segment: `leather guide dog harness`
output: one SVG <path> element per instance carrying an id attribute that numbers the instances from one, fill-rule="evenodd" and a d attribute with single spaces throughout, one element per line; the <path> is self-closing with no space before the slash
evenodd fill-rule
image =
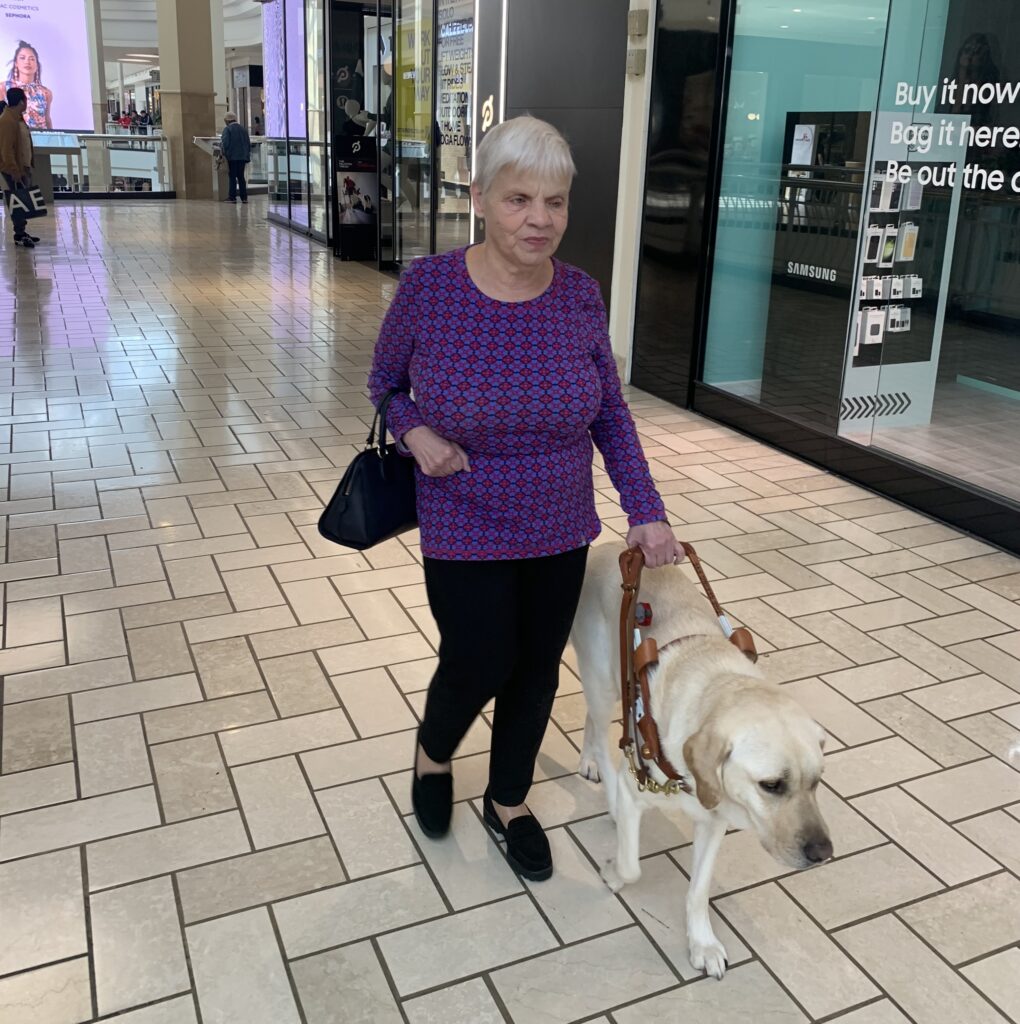
<path id="1" fill-rule="evenodd" d="M 672 795 L 680 793 L 693 794 L 691 783 L 680 774 L 662 751 L 657 724 L 652 716 L 648 672 L 651 667 L 658 664 L 660 650 L 654 638 L 641 639 L 636 620 L 641 574 L 644 567 L 644 556 L 640 548 L 630 548 L 620 556 L 623 595 L 620 620 L 621 691 L 623 710 L 623 734 L 619 744 L 628 759 L 630 771 L 637 781 L 639 790 Z M 733 629 L 718 601 L 693 546 L 683 542 L 683 548 L 719 621 L 723 633 L 752 663 L 758 659 L 752 634 L 744 627 Z M 705 635 L 700 634 L 672 639 L 662 650 Z M 650 773 L 651 764 L 667 779 L 664 783 L 657 782 Z"/>

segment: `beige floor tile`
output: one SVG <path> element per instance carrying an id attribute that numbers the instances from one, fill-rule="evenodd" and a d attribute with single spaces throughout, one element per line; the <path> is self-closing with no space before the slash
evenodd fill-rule
<path id="1" fill-rule="evenodd" d="M 146 787 L 20 813 L 5 817 L 0 835 L 0 862 L 77 845 L 150 827 L 159 823 L 159 814 L 153 789 Z"/>
<path id="2" fill-rule="evenodd" d="M 85 954 L 88 950 L 80 853 L 72 849 L 0 865 L 0 901 L 4 908 L 0 921 L 0 976 Z M 4 1010 L 0 997 L 0 1013 Z"/>
<path id="3" fill-rule="evenodd" d="M 91 662 L 86 664 L 53 668 L 7 676 L 5 682 L 5 699 L 7 704 L 100 688 L 132 681 L 133 677 L 129 660 L 125 657 Z"/>
<path id="4" fill-rule="evenodd" d="M 192 673 L 160 679 L 155 679 L 72 695 L 72 707 L 76 723 L 89 722 L 201 702 L 203 698 L 197 677 Z"/>
<path id="5" fill-rule="evenodd" d="M 463 910 L 522 892 L 522 886 L 486 828 L 467 804 L 462 802 L 455 806 L 450 835 L 439 841 L 426 838 L 412 817 L 405 820 L 440 890 L 455 911 Z"/>
<path id="6" fill-rule="evenodd" d="M 327 710 L 338 706 L 338 701 L 318 661 L 312 653 L 303 653 L 261 661 L 261 667 L 274 702 L 282 718 Z"/>
<path id="7" fill-rule="evenodd" d="M 143 830 L 104 841 L 92 843 L 86 848 L 90 890 L 95 891 L 185 869 L 200 864 L 248 853 L 251 848 L 239 813 L 233 811 L 225 813 Z"/>
<path id="8" fill-rule="evenodd" d="M 956 827 L 982 849 L 1015 874 L 1020 874 L 1020 822 L 1003 811 L 994 811 L 959 823 Z"/>
<path id="9" fill-rule="evenodd" d="M 828 645 L 848 657 L 857 664 L 864 664 L 887 660 L 896 653 L 876 640 L 845 622 L 830 612 L 826 611 L 819 614 L 805 616 L 797 620 L 798 624 Z"/>
<path id="10" fill-rule="evenodd" d="M 333 677 L 332 685 L 361 737 L 366 738 L 416 727 L 417 722 L 413 713 L 385 669 L 374 669 Z"/>
<path id="11" fill-rule="evenodd" d="M 808 1019 L 760 963 L 752 963 L 729 970 L 723 983 L 718 985 L 709 979 L 679 988 L 614 1012 L 614 1019 L 620 1024 L 643 1024 L 649 1020 L 670 1021 L 697 1021 L 701 1024 L 734 1024 L 738 1021 L 767 1020 L 771 1024 L 804 1024 Z"/>
<path id="12" fill-rule="evenodd" d="M 841 654 L 824 644 L 810 644 L 806 646 L 785 650 L 770 652 L 760 658 L 759 663 L 771 681 L 778 683 L 790 682 L 850 668 L 853 663 Z"/>
<path id="13" fill-rule="evenodd" d="M 719 900 L 718 907 L 735 930 L 764 961 L 786 987 L 811 1014 L 820 1017 L 847 1009 L 880 994 L 878 990 L 842 951 L 776 885 L 765 885 Z"/>
<path id="14" fill-rule="evenodd" d="M 169 823 L 216 813 L 234 808 L 236 804 L 226 768 L 215 737 L 209 735 L 157 745 L 151 748 L 152 762 L 165 821 Z"/>
<path id="15" fill-rule="evenodd" d="M 73 616 L 67 620 L 67 634 L 68 660 L 71 664 L 113 657 L 127 653 L 123 626 L 119 610 L 110 610 Z"/>
<path id="16" fill-rule="evenodd" d="M 890 996 L 917 1024 L 953 1024 L 964 1021 L 980 1024 L 1004 1024 L 1004 1018 L 989 1006 L 972 988 L 894 917 L 885 916 L 843 931 L 836 936 L 839 942 L 883 987 Z"/>
<path id="17" fill-rule="evenodd" d="M 152 781 L 148 752 L 140 718 L 136 715 L 76 725 L 75 740 L 81 796 L 88 797 L 149 785 Z"/>
<path id="18" fill-rule="evenodd" d="M 346 643 L 342 646 L 328 648 L 320 651 L 320 656 L 326 670 L 331 676 L 347 674 L 379 667 L 396 666 L 403 662 L 410 662 L 434 656 L 435 651 L 421 635 L 414 633 L 386 639 Z"/>
<path id="19" fill-rule="evenodd" d="M 419 865 L 331 888 L 274 904 L 274 912 L 287 956 L 294 958 L 412 925 L 420 921 L 439 917 L 446 913 L 446 908 L 425 868 Z"/>
<path id="20" fill-rule="evenodd" d="M 825 780 L 840 795 L 847 797 L 878 789 L 937 771 L 938 764 L 897 736 L 860 747 L 831 754 L 826 757 Z"/>
<path id="21" fill-rule="evenodd" d="M 229 596 L 236 610 L 240 612 L 285 604 L 285 596 L 274 579 L 269 569 L 263 566 L 224 572 L 223 578 Z"/>
<path id="22" fill-rule="evenodd" d="M 172 883 L 168 876 L 92 895 L 90 900 L 93 949 L 98 1007 L 100 1014 L 112 1013 L 188 990 L 191 985 Z"/>
<path id="23" fill-rule="evenodd" d="M 400 817 L 391 802 L 381 782 L 375 778 L 348 785 L 319 791 L 316 795 L 319 808 L 350 878 L 357 878 L 415 864 L 422 859 Z M 441 845 L 425 840 L 422 847 Z"/>
<path id="24" fill-rule="evenodd" d="M 74 763 L 66 763 L 17 773 L 0 777 L 0 816 L 11 814 L 25 810 L 30 810 L 75 799 L 77 795 Z"/>
<path id="25" fill-rule="evenodd" d="M 899 916 L 951 963 L 959 964 L 1020 942 L 1020 881 L 1006 871 L 992 877 L 978 881 L 899 911 Z"/>
<path id="26" fill-rule="evenodd" d="M 910 698 L 945 722 L 1018 703 L 1017 692 L 984 675 L 978 675 L 937 685 L 926 689 L 912 692 Z"/>
<path id="27" fill-rule="evenodd" d="M 2 768 L 4 773 L 21 772 L 71 761 L 73 756 L 70 716 L 68 702 L 65 697 L 54 697 L 7 706 L 4 710 Z"/>
<path id="28" fill-rule="evenodd" d="M 834 861 L 808 872 L 789 876 L 779 883 L 828 931 L 920 899 L 942 890 L 942 883 L 895 846 L 888 844 L 878 848 Z"/>
<path id="29" fill-rule="evenodd" d="M 344 743 L 354 739 L 354 735 L 343 712 L 337 709 L 276 721 L 272 721 L 223 732 L 221 740 L 227 764 L 233 766 Z"/>
<path id="30" fill-rule="evenodd" d="M 183 920 L 190 923 L 335 886 L 346 880 L 332 844 L 327 836 L 311 839 L 184 870 L 177 874 Z"/>
<path id="31" fill-rule="evenodd" d="M 263 689 L 264 684 L 247 641 L 243 636 L 193 646 L 192 651 L 206 697 L 210 700 Z"/>
<path id="32" fill-rule="evenodd" d="M 327 578 L 292 582 L 283 586 L 283 591 L 299 622 L 303 625 L 332 621 L 346 617 L 350 614 L 339 597 L 336 590 Z"/>
<path id="33" fill-rule="evenodd" d="M 118 1024 L 197 1024 L 194 997 L 190 993 L 148 1007 L 121 1014 L 114 1018 Z"/>
<path id="34" fill-rule="evenodd" d="M 912 698 L 896 695 L 868 703 L 864 707 L 868 714 L 889 726 L 900 736 L 944 767 L 950 767 L 978 759 L 982 756 L 982 750 L 952 727 L 942 722 L 914 703 Z M 918 697 L 931 690 L 913 691 Z"/>
<path id="35" fill-rule="evenodd" d="M 888 629 L 874 631 L 871 636 L 884 645 L 897 655 L 904 658 L 939 680 L 949 680 L 973 674 L 973 666 L 957 656 L 959 650 L 952 653 L 920 636 L 907 626 L 896 626 Z"/>
<path id="36" fill-rule="evenodd" d="M 994 860 L 898 787 L 894 787 L 853 800 L 853 807 L 863 814 L 917 860 L 948 885 L 957 885 L 997 870 L 999 866 Z"/>
<path id="37" fill-rule="evenodd" d="M 661 855 L 645 859 L 642 863 L 642 877 L 638 883 L 624 887 L 619 896 L 629 908 L 634 917 L 650 936 L 662 954 L 680 976 L 686 980 L 694 979 L 702 974 L 690 966 L 686 918 L 687 878 L 669 857 Z M 721 920 L 714 910 L 710 911 L 715 934 L 726 950 L 727 961 L 731 968 L 751 958 L 750 952 L 727 924 Z M 609 893 L 603 884 L 604 893 Z"/>
<path id="38" fill-rule="evenodd" d="M 948 821 L 954 821 L 1015 802 L 1020 801 L 1020 774 L 1001 762 L 993 759 L 981 761 L 947 770 L 935 775 L 906 784 L 904 788 L 924 804 Z"/>
<path id="39" fill-rule="evenodd" d="M 325 825 L 295 757 L 285 757 L 276 760 L 264 761 L 233 767 L 231 771 L 243 814 L 256 850 L 313 837 L 325 832 Z"/>
<path id="40" fill-rule="evenodd" d="M 474 1024 L 504 1024 L 505 1019 L 482 980 L 476 979 L 461 984 L 449 986 L 434 993 L 406 1001 L 403 1005 L 409 1024 L 449 1024 L 453 1021 L 470 1021 Z"/>
<path id="41" fill-rule="evenodd" d="M 61 614 L 61 599 L 56 597 L 48 597 L 35 600 L 19 601 L 6 605 L 5 646 L 9 648 L 62 641 L 64 636 L 63 622 Z"/>
<path id="42" fill-rule="evenodd" d="M 263 907 L 217 920 L 188 926 L 187 937 L 198 998 L 203 1018 L 229 1024 L 298 1024 L 300 1018 L 285 966 L 268 913 Z"/>
<path id="43" fill-rule="evenodd" d="M 861 631 L 867 632 L 892 626 L 915 623 L 933 617 L 932 612 L 902 597 L 838 611 L 839 616 Z"/>
<path id="44" fill-rule="evenodd" d="M 295 620 L 289 608 L 282 606 L 192 620 L 185 627 L 189 641 L 194 644 L 279 630 L 295 625 Z"/>
<path id="45" fill-rule="evenodd" d="M 1020 975 L 1020 949 L 1015 948 L 983 960 L 964 968 L 963 973 L 1012 1021 L 1020 1020 L 1020 987 L 1015 983 Z"/>
<path id="46" fill-rule="evenodd" d="M 894 658 L 886 661 L 825 674 L 821 678 L 852 701 L 859 703 L 928 686 L 938 682 L 934 678 L 904 659 Z"/>
<path id="47" fill-rule="evenodd" d="M 847 745 L 858 745 L 890 736 L 889 729 L 867 712 L 859 708 L 819 679 L 807 679 L 785 685 L 786 691 L 794 695 L 814 718 L 830 733 Z"/>
<path id="48" fill-rule="evenodd" d="M 379 947 L 399 994 L 406 996 L 541 953 L 555 946 L 556 940 L 530 900 L 524 895 L 391 932 L 379 938 Z M 530 961 L 528 966 L 536 969 L 530 980 L 536 985 L 541 961 Z M 500 982 L 498 974 L 494 979 L 498 989 Z"/>
<path id="49" fill-rule="evenodd" d="M 947 647 L 975 640 L 998 636 L 1009 632 L 1012 628 L 978 610 L 913 624 L 912 628 L 920 634 L 933 642 Z"/>
<path id="50" fill-rule="evenodd" d="M 144 723 L 149 743 L 154 744 L 205 734 L 236 729 L 250 725 L 275 721 L 276 713 L 268 694 L 262 691 L 214 700 L 208 700 L 203 703 L 145 713 Z"/>
<path id="51" fill-rule="evenodd" d="M 998 647 L 987 641 L 977 640 L 952 648 L 953 655 L 1002 683 L 1015 689 L 1020 686 L 1017 682 L 1020 677 L 1020 660 L 1011 656 Z"/>
<path id="52" fill-rule="evenodd" d="M 308 1024 L 330 1024 L 341 1019 L 347 1024 L 402 1024 L 403 1019 L 372 945 L 367 941 L 296 961 L 291 968 Z"/>
<path id="53" fill-rule="evenodd" d="M 93 1019 L 88 958 L 83 957 L 0 979 L 0 1018 L 13 1022 L 27 1021 L 60 1024 L 79 1024 Z"/>
<path id="54" fill-rule="evenodd" d="M 170 623 L 163 625 L 128 630 L 127 639 L 136 679 L 143 680 L 157 677 L 194 671 L 194 664 L 180 624 Z"/>

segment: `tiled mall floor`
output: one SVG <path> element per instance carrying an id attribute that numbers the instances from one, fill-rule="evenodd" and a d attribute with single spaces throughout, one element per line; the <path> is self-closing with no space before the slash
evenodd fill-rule
<path id="1" fill-rule="evenodd" d="M 785 874 L 746 834 L 727 837 L 717 874 L 715 906 L 733 967 L 723 983 L 695 978 L 686 961 L 682 917 L 691 832 L 682 819 L 646 818 L 643 881 L 613 897 L 596 873 L 613 843 L 601 790 L 574 775 L 584 705 L 569 656 L 530 804 L 550 831 L 558 872 L 548 883 L 523 886 L 507 868 L 480 823 L 488 724 L 472 731 L 457 761 L 454 834 L 439 844 L 423 839 L 407 815 L 413 738 L 436 648 L 413 535 L 360 556 L 323 544 L 314 530 L 319 509 L 366 431 L 365 369 L 392 282 L 267 225 L 258 210 L 182 204 L 58 209 L 58 239 L 31 253 L 0 249 L 4 558 L 3 742 L 0 796 L 0 1023 L 67 1024 L 111 1017 L 125 1024 L 491 1024 L 845 1021 L 849 1024 L 987 1024 L 1020 1018 L 1020 775 L 1004 758 L 1020 731 L 1020 561 L 683 411 L 634 393 L 633 408 L 672 516 L 709 565 L 731 613 L 756 631 L 770 674 L 797 694 L 832 734 L 822 798 L 839 857 L 807 875 Z M 609 543 L 619 543 L 620 516 L 606 477 L 598 476 Z"/>

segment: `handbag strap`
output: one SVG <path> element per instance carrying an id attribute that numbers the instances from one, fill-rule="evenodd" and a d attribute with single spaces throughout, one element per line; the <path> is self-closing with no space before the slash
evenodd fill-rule
<path id="1" fill-rule="evenodd" d="M 369 448 L 377 447 L 381 455 L 386 446 L 387 422 L 387 415 L 390 403 L 395 396 L 404 393 L 400 389 L 394 388 L 387 392 L 376 411 L 366 443 Z M 378 430 L 378 445 L 375 444 Z"/>

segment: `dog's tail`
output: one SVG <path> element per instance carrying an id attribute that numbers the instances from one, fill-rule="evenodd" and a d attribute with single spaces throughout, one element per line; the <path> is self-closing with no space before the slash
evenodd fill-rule
<path id="1" fill-rule="evenodd" d="M 1020 739 L 1010 747 L 1007 755 L 1010 762 L 1014 767 L 1020 770 Z"/>

